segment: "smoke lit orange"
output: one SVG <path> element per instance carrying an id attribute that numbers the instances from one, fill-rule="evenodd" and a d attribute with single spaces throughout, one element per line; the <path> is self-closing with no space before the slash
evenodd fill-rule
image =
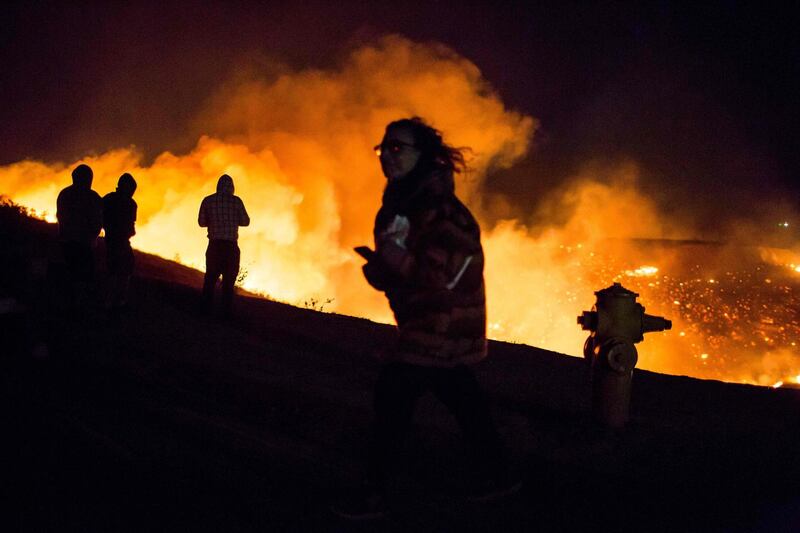
<path id="1" fill-rule="evenodd" d="M 202 269 L 206 233 L 196 225 L 200 199 L 213 191 L 219 174 L 230 174 L 251 215 L 252 225 L 239 231 L 245 288 L 285 302 L 331 301 L 325 309 L 389 322 L 391 316 L 383 298 L 364 283 L 352 246 L 371 243 L 372 218 L 379 205 L 384 181 L 371 147 L 380 139 L 386 122 L 418 114 L 443 131 L 450 144 L 472 147 L 471 171 L 459 179 L 457 190 L 483 223 L 490 337 L 580 355 L 585 336 L 574 318 L 594 302 L 593 292 L 618 281 L 638 293 L 648 312 L 674 320 L 671 332 L 651 334 L 640 347 L 640 368 L 767 385 L 800 382 L 800 361 L 796 345 L 800 331 L 796 294 L 799 258 L 790 252 L 734 251 L 630 240 L 686 238 L 673 223 L 665 224 L 653 203 L 637 191 L 635 164 L 605 171 L 613 177 L 602 182 L 589 170 L 540 203 L 538 218 L 558 220 L 558 224 L 530 227 L 522 220 L 498 220 L 488 211 L 483 182 L 488 168 L 511 165 L 527 151 L 536 126 L 535 119 L 507 110 L 471 62 L 442 47 L 417 44 L 392 36 L 376 46 L 358 49 L 336 70 L 287 72 L 271 80 L 247 79 L 224 87 L 194 123 L 200 135 L 194 149 L 184 154 L 164 153 L 148 163 L 131 147 L 81 159 L 95 170 L 94 188 L 102 194 L 112 190 L 120 173 L 131 172 L 140 184 L 135 197 L 140 207 L 134 247 Z M 0 168 L 0 191 L 52 221 L 57 192 L 69 183 L 69 170 L 78 162 L 56 163 L 24 161 Z"/>

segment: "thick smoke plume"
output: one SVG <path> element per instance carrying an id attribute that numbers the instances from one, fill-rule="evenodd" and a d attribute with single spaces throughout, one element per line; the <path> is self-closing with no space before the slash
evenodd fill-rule
<path id="1" fill-rule="evenodd" d="M 709 344 L 686 308 L 673 293 L 684 288 L 666 273 L 684 266 L 676 249 L 631 245 L 631 239 L 683 239 L 692 233 L 665 221 L 653 201 L 639 191 L 640 171 L 633 162 L 600 169 L 589 166 L 533 206 L 498 209 L 514 200 L 490 197 L 483 184 L 490 171 L 509 166 L 526 154 L 536 129 L 536 119 L 506 109 L 474 64 L 445 47 L 389 36 L 375 45 L 357 48 L 334 70 L 288 70 L 263 74 L 251 70 L 223 84 L 193 124 L 198 140 L 193 149 L 183 154 L 164 152 L 149 163 L 133 148 L 124 148 L 81 159 L 95 170 L 94 188 L 103 195 L 113 189 L 120 173 L 131 172 L 140 184 L 135 197 L 141 207 L 134 247 L 202 269 L 206 235 L 196 222 L 201 199 L 214 191 L 218 176 L 229 173 L 251 216 L 252 225 L 240 231 L 244 287 L 289 303 L 329 302 L 324 309 L 388 322 L 392 318 L 383 297 L 368 287 L 360 273 L 361 260 L 351 248 L 371 242 L 372 223 L 385 182 L 371 147 L 380 141 L 386 123 L 404 117 L 420 115 L 441 131 L 451 145 L 470 148 L 469 171 L 457 180 L 457 192 L 483 222 L 490 336 L 579 355 L 586 335 L 576 324 L 575 317 L 594 302 L 593 292 L 617 280 L 641 293 L 648 312 L 674 319 L 674 332 L 653 335 L 642 345 L 641 368 L 734 380 L 764 383 L 800 373 L 795 356 L 736 357 L 735 365 L 714 365 L 714 345 Z M 0 168 L 1 192 L 52 220 L 57 192 L 69 183 L 69 170 L 79 162 L 51 163 L 24 161 Z M 528 211 L 526 218 L 503 218 L 503 213 Z"/>
<path id="2" fill-rule="evenodd" d="M 116 178 L 123 172 L 131 172 L 140 183 L 136 197 L 141 209 L 134 246 L 199 268 L 203 265 L 204 231 L 195 224 L 201 197 L 214 191 L 218 175 L 230 173 L 252 216 L 253 224 L 239 235 L 246 278 L 243 286 L 289 302 L 333 299 L 331 310 L 390 319 L 382 299 L 364 286 L 352 246 L 370 243 L 372 218 L 379 205 L 384 182 L 372 146 L 379 142 L 388 121 L 418 114 L 443 131 L 451 145 L 471 147 L 470 171 L 458 184 L 460 195 L 480 210 L 481 182 L 488 168 L 508 166 L 525 153 L 535 127 L 534 119 L 507 110 L 473 64 L 443 46 L 416 44 L 399 37 L 387 37 L 378 44 L 357 49 L 335 70 L 287 71 L 261 79 L 256 73 L 224 84 L 194 124 L 201 135 L 194 149 L 186 154 L 163 153 L 148 165 L 134 149 L 121 149 L 81 160 L 95 169 L 94 188 L 103 194 L 113 189 Z M 53 164 L 25 161 L 1 169 L 3 188 L 14 200 L 43 212 L 52 212 L 57 191 L 68 183 L 69 169 L 77 163 Z"/>

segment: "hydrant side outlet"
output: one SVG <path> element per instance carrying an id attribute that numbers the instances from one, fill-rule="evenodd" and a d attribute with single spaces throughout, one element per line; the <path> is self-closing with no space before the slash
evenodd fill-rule
<path id="1" fill-rule="evenodd" d="M 594 311 L 584 311 L 581 316 L 577 316 L 577 323 L 582 326 L 582 330 L 589 330 L 594 331 L 597 327 L 597 313 Z"/>
<path id="2" fill-rule="evenodd" d="M 645 308 L 636 301 L 638 294 L 625 288 L 618 282 L 595 293 L 597 300 L 591 311 L 585 311 L 577 319 L 583 330 L 589 330 L 593 332 L 584 345 L 584 355 L 591 364 L 592 398 L 593 411 L 599 420 L 610 427 L 623 427 L 628 419 L 632 373 L 638 359 L 638 353 L 634 345 L 643 340 L 645 332 L 671 330 L 671 321 L 662 317 L 644 314 Z"/>

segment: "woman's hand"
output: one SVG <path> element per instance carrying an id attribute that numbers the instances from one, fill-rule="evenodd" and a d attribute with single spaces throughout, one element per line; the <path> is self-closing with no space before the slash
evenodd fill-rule
<path id="1" fill-rule="evenodd" d="M 411 254 L 407 251 L 405 247 L 400 245 L 394 240 L 387 240 L 379 249 L 380 260 L 388 270 L 402 277 L 406 277 L 411 259 Z"/>

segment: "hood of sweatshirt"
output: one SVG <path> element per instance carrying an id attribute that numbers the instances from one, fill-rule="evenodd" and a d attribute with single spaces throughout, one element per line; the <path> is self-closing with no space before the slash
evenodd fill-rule
<path id="1" fill-rule="evenodd" d="M 226 174 L 223 174 L 219 179 L 217 185 L 217 192 L 219 193 L 232 195 L 234 192 L 234 184 L 232 178 Z"/>
<path id="2" fill-rule="evenodd" d="M 117 187 L 117 191 L 122 194 L 128 197 L 132 197 L 137 187 L 137 183 L 131 174 L 125 172 L 119 179 Z"/>

